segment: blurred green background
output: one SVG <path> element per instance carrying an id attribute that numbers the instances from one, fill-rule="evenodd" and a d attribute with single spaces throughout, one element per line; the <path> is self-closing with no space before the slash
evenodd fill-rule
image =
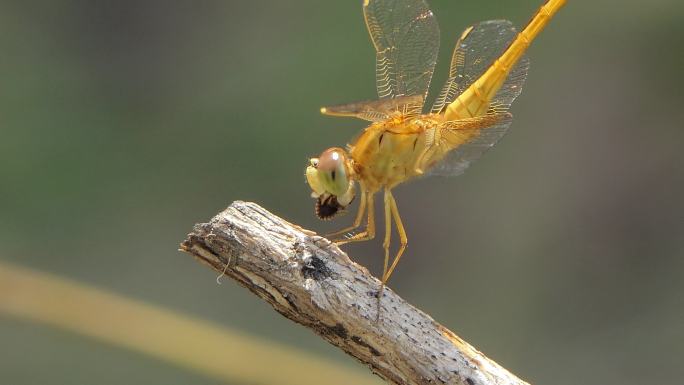
<path id="1" fill-rule="evenodd" d="M 214 273 L 175 249 L 195 222 L 205 221 L 236 199 L 255 201 L 293 222 L 323 232 L 347 225 L 351 217 L 325 224 L 316 220 L 303 173 L 307 158 L 332 145 L 343 145 L 362 127 L 364 122 L 319 116 L 319 106 L 374 98 L 374 54 L 362 20 L 360 1 L 59 1 L 0 1 L 0 260 L 58 274 L 307 350 L 355 370 L 367 370 L 298 325 L 291 324 L 233 282 L 216 286 Z M 411 243 L 389 286 L 518 376 L 536 384 L 676 384 L 684 375 L 684 156 L 684 116 L 681 71 L 684 65 L 684 3 L 675 0 L 569 1 L 529 50 L 532 65 L 524 91 L 512 108 L 516 120 L 508 136 L 459 178 L 421 180 L 398 188 L 395 193 Z M 217 382 L 148 357 L 40 325 L 0 316 L 0 384 L 213 384 Z M 453 44 L 465 26 L 480 20 L 508 18 L 520 27 L 529 19 L 542 0 L 431 0 L 442 30 L 440 59 L 433 82 L 432 97 L 445 79 Z M 346 247 L 353 259 L 377 272 L 381 269 L 381 240 Z"/>

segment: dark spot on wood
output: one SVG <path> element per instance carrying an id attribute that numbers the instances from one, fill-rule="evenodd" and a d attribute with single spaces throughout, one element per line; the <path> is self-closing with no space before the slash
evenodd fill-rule
<path id="1" fill-rule="evenodd" d="M 472 378 L 468 377 L 467 377 L 465 381 L 470 385 L 475 385 L 475 381 Z"/>
<path id="2" fill-rule="evenodd" d="M 356 336 L 352 336 L 351 339 L 352 341 L 361 346 L 368 348 L 371 354 L 375 356 L 381 356 L 381 353 L 376 349 L 369 344 L 362 340 L 360 337 Z"/>
<path id="3" fill-rule="evenodd" d="M 347 339 L 348 335 L 347 329 L 340 323 L 338 323 L 333 327 L 332 326 L 331 331 L 338 336 L 343 339 Z"/>
<path id="4" fill-rule="evenodd" d="M 418 138 L 417 136 L 413 143 L 413 150 L 415 151 L 418 139 Z"/>
<path id="5" fill-rule="evenodd" d="M 379 136 L 378 145 L 381 145 L 382 142 L 384 137 L 384 133 Z"/>
<path id="6" fill-rule="evenodd" d="M 331 277 L 332 271 L 325 265 L 324 261 L 316 256 L 311 256 L 302 267 L 301 271 L 304 278 L 311 278 L 318 281 Z"/>

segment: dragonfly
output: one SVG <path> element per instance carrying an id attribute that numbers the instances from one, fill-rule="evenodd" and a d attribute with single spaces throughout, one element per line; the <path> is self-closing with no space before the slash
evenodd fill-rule
<path id="1" fill-rule="evenodd" d="M 435 175 L 459 175 L 501 138 L 511 125 L 512 116 L 508 111 L 513 101 L 520 95 L 529 67 L 529 60 L 525 54 L 528 47 L 559 9 L 565 4 L 565 0 L 547 0 L 519 33 L 508 20 L 490 20 L 471 25 L 460 36 L 452 55 L 448 79 L 428 111 L 424 104 L 437 59 L 440 34 L 435 16 L 424 0 L 363 0 L 363 13 L 366 25 L 376 52 L 376 82 L 378 99 L 320 108 L 322 114 L 358 118 L 371 123 L 344 148 L 333 147 L 310 159 L 305 174 L 315 202 L 315 213 L 320 219 L 329 220 L 344 212 L 356 197 L 357 184 L 360 192 L 359 207 L 352 225 L 329 235 L 337 245 L 374 239 L 376 234 L 375 195 L 382 191 L 384 207 L 384 263 L 378 299 L 407 247 L 408 239 L 392 190 L 398 185 L 422 176 Z M 396 226 L 400 245 L 390 264 L 390 249 L 392 222 Z M 365 228 L 358 232 L 365 216 Z"/>

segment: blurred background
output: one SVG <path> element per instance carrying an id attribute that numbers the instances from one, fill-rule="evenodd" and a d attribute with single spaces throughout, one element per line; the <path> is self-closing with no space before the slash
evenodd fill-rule
<path id="1" fill-rule="evenodd" d="M 48 272 L 298 348 L 337 362 L 340 367 L 370 375 L 367 369 L 301 327 L 284 319 L 232 281 L 216 286 L 216 274 L 176 249 L 194 223 L 205 221 L 237 199 L 255 201 L 291 221 L 323 233 L 349 224 L 351 215 L 330 224 L 317 221 L 303 173 L 307 158 L 330 146 L 343 145 L 363 127 L 363 121 L 319 116 L 319 106 L 374 98 L 374 53 L 364 26 L 359 1 L 54 1 L 0 1 L 0 261 Z M 677 1 L 570 1 L 529 49 L 532 65 L 524 90 L 511 109 L 516 118 L 507 137 L 459 178 L 423 179 L 396 189 L 395 195 L 410 237 L 409 247 L 389 286 L 521 378 L 536 384 L 676 384 L 684 375 L 684 176 L 683 127 L 684 3 Z M 0 314 L 0 383 L 7 384 L 167 384 L 214 384 L 219 382 L 159 360 L 64 331 Z M 431 0 L 430 4 L 442 28 L 440 60 L 434 76 L 431 99 L 443 84 L 454 43 L 466 25 L 482 20 L 506 18 L 521 26 L 527 22 L 542 0 Z M 352 258 L 378 274 L 381 270 L 381 240 L 345 247 Z"/>

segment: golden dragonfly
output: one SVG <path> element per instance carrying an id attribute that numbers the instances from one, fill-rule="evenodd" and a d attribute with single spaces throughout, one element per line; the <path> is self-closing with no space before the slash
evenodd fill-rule
<path id="1" fill-rule="evenodd" d="M 321 108 L 322 114 L 360 118 L 372 122 L 345 149 L 336 147 L 325 150 L 316 158 L 311 158 L 305 174 L 315 200 L 315 212 L 320 219 L 330 219 L 345 210 L 355 199 L 357 182 L 361 193 L 359 208 L 353 225 L 328 236 L 343 236 L 334 241 L 338 244 L 374 239 L 375 233 L 374 194 L 384 190 L 384 266 L 378 298 L 405 250 L 408 239 L 392 191 L 397 185 L 423 175 L 459 175 L 503 136 L 511 124 L 512 116 L 507 110 L 520 93 L 529 67 L 529 61 L 524 54 L 529 45 L 564 4 L 566 0 L 548 0 L 537 12 L 522 31 L 518 33 L 510 21 L 502 20 L 484 21 L 468 27 L 461 35 L 452 56 L 449 77 L 428 113 L 423 113 L 424 103 L 436 62 L 439 45 L 439 29 L 435 17 L 424 0 L 364 0 L 362 12 L 376 52 L 376 82 L 379 99 Z M 400 240 L 400 246 L 390 266 L 389 257 L 392 222 L 396 225 Z M 366 229 L 353 234 L 361 225 L 365 214 Z"/>

